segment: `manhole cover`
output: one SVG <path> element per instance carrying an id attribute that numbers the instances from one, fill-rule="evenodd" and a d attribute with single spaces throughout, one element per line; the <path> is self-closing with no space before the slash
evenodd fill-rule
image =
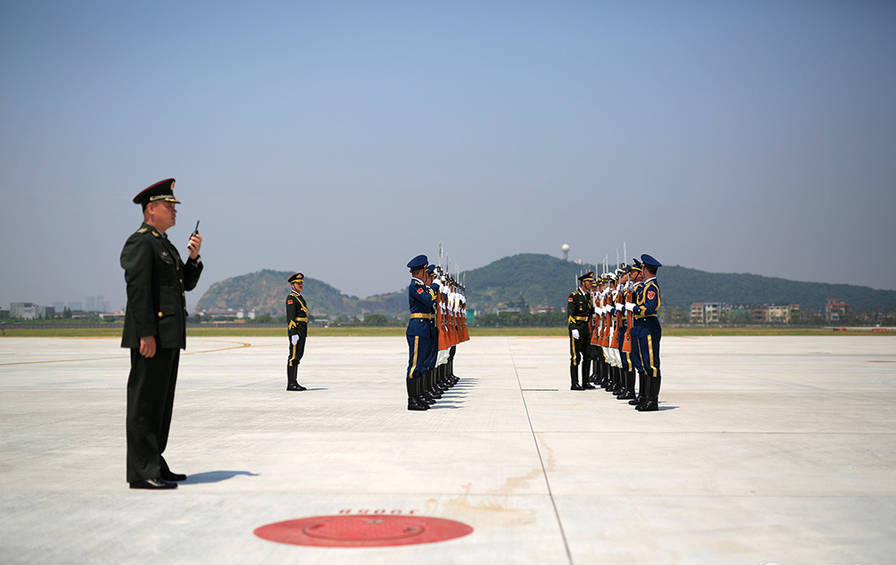
<path id="1" fill-rule="evenodd" d="M 254 532 L 257 536 L 270 541 L 295 545 L 338 547 L 367 547 L 404 545 L 439 542 L 464 536 L 472 533 L 473 528 L 463 523 L 446 519 L 422 516 L 394 515 L 336 515 L 303 518 L 274 523 L 259 527 Z"/>

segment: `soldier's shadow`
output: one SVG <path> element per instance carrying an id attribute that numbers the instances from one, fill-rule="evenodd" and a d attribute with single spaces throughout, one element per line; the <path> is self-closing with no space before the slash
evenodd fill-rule
<path id="1" fill-rule="evenodd" d="M 221 471 L 214 471 L 199 473 L 188 475 L 187 479 L 180 484 L 198 484 L 215 483 L 224 481 L 240 475 L 251 476 L 258 476 L 261 474 L 243 471 L 219 470 Z"/>
<path id="2" fill-rule="evenodd" d="M 678 407 L 680 406 L 671 405 L 669 406 L 661 405 L 659 406 L 658 407 L 658 411 L 672 410 L 680 408 Z"/>
<path id="3" fill-rule="evenodd" d="M 461 406 L 442 401 L 441 400 L 435 404 L 430 406 L 430 410 L 447 409 L 457 409 L 461 408 Z"/>

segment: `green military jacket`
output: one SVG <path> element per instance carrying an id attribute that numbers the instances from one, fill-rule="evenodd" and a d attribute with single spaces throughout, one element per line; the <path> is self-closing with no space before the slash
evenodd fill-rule
<path id="1" fill-rule="evenodd" d="M 586 328 L 590 322 L 593 308 L 592 307 L 590 293 L 584 292 L 580 287 L 570 293 L 567 306 L 568 320 L 568 326 L 569 330 Z"/>
<path id="2" fill-rule="evenodd" d="M 309 314 L 306 301 L 303 295 L 298 293 L 293 290 L 287 295 L 286 302 L 286 307 L 288 331 L 288 335 L 298 334 L 302 337 L 307 337 L 307 323 L 309 318 Z"/>
<path id="3" fill-rule="evenodd" d="M 127 306 L 121 346 L 128 348 L 140 348 L 140 338 L 154 336 L 159 348 L 186 348 L 185 325 L 187 313 L 185 301 L 185 291 L 193 289 L 198 282 L 203 266 L 200 260 L 189 259 L 184 265 L 178 252 L 165 235 L 146 222 L 128 238 L 121 252 L 120 263 L 125 272 L 127 295 Z"/>

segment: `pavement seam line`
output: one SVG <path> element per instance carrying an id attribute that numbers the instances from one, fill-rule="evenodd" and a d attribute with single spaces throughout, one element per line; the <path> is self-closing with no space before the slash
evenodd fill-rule
<path id="1" fill-rule="evenodd" d="M 0 366 L 28 365 L 37 364 L 62 363 L 105 360 L 114 360 L 127 359 L 129 354 L 125 353 L 124 354 L 113 356 L 89 358 L 67 359 L 29 361 L 20 362 L 0 363 Z M 238 342 L 239 345 L 232 345 L 227 347 L 189 352 L 185 352 L 181 356 L 195 355 L 251 347 L 251 344 L 246 342 Z M 224 342 L 228 344 L 233 342 Z"/>
<path id="2" fill-rule="evenodd" d="M 570 565 L 574 564 L 566 534 L 563 525 L 551 487 L 541 451 L 539 446 L 538 439 L 531 421 L 531 418 L 523 389 L 516 366 L 514 355 L 513 356 L 512 341 L 508 345 L 508 350 L 515 375 L 517 379 L 520 393 L 535 447 L 538 455 L 549 496 L 555 515 Z"/>

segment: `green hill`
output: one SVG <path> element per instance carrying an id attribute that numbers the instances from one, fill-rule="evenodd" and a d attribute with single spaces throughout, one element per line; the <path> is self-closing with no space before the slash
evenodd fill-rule
<path id="1" fill-rule="evenodd" d="M 544 254 L 519 254 L 500 259 L 480 268 L 468 271 L 465 278 L 466 294 L 468 304 L 478 308 L 490 309 L 500 304 L 517 304 L 522 296 L 525 303 L 531 306 L 562 306 L 564 309 L 569 292 L 577 286 L 577 276 L 584 272 L 595 269 L 594 265 L 580 265 Z"/>
<path id="2" fill-rule="evenodd" d="M 687 306 L 694 302 L 724 302 L 732 304 L 800 304 L 801 310 L 814 311 L 823 309 L 827 298 L 839 298 L 848 302 L 854 311 L 896 311 L 896 291 L 876 289 L 855 285 L 792 281 L 787 279 L 749 274 L 713 273 L 679 266 L 661 267 L 657 274 L 662 286 L 664 303 L 674 306 Z"/>
<path id="3" fill-rule="evenodd" d="M 804 311 L 823 310 L 826 298 L 838 298 L 847 301 L 855 311 L 896 311 L 896 291 L 874 289 L 855 285 L 803 282 L 750 274 L 713 273 L 679 266 L 663 266 L 658 272 L 664 305 L 672 307 L 687 307 L 693 302 L 723 302 L 731 304 L 799 304 Z M 577 285 L 575 277 L 585 270 L 594 269 L 593 265 L 582 266 L 547 255 L 539 254 L 520 254 L 500 259 L 466 274 L 467 297 L 469 305 L 490 310 L 500 303 L 517 304 L 521 295 L 527 305 L 534 306 L 557 306 L 564 309 L 569 292 Z"/>
<path id="4" fill-rule="evenodd" d="M 197 305 L 197 311 L 221 311 L 229 309 L 255 310 L 257 314 L 267 314 L 278 316 L 284 315 L 286 293 L 290 290 L 286 281 L 293 272 L 266 270 L 230 278 L 214 283 L 202 296 Z M 407 311 L 407 299 L 399 292 L 372 296 L 364 299 L 346 295 L 325 282 L 306 276 L 303 293 L 308 299 L 312 316 L 358 315 L 362 313 L 373 313 L 391 316 L 398 316 Z"/>
<path id="5" fill-rule="evenodd" d="M 839 298 L 849 303 L 855 311 L 896 311 L 896 291 L 872 289 L 855 285 L 801 282 L 749 274 L 714 273 L 678 266 L 663 266 L 658 273 L 666 307 L 687 307 L 693 302 L 723 302 L 731 304 L 799 304 L 803 311 L 816 311 L 822 309 L 827 298 Z M 530 306 L 553 306 L 564 309 L 569 292 L 576 286 L 576 278 L 582 271 L 595 269 L 593 265 L 579 265 L 547 255 L 527 253 L 506 257 L 465 273 L 468 305 L 482 311 L 524 303 Z M 199 301 L 197 310 L 255 309 L 257 314 L 282 315 L 288 286 L 285 281 L 292 273 L 267 269 L 258 272 L 231 278 L 212 284 Z M 346 295 L 324 282 L 306 277 L 305 290 L 313 315 L 356 316 L 363 313 L 402 317 L 407 313 L 407 296 L 401 291 L 376 295 L 363 299 Z"/>

